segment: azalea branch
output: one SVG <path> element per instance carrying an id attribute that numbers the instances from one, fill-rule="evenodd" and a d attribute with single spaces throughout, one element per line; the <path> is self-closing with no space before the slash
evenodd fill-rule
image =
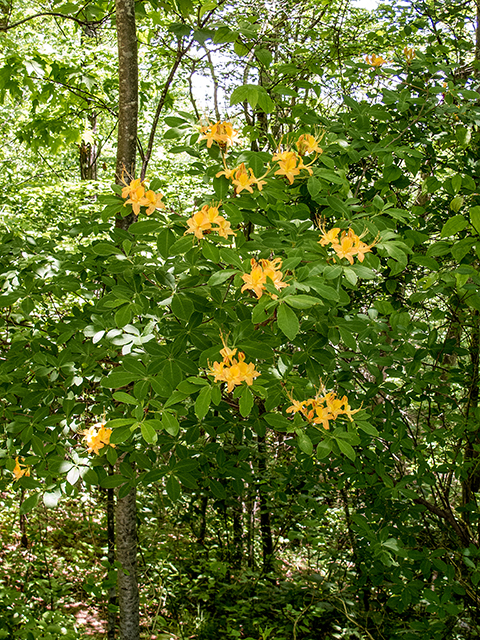
<path id="1" fill-rule="evenodd" d="M 145 178 L 146 172 L 151 156 L 156 132 L 160 115 L 165 103 L 169 89 L 182 59 L 193 44 L 194 40 L 193 37 L 185 47 L 181 47 L 181 41 L 179 38 L 176 57 L 164 85 L 157 107 L 153 121 L 147 146 L 143 159 L 140 178 L 143 182 Z"/>
<path id="2" fill-rule="evenodd" d="M 102 18 L 98 20 L 91 21 L 64 14 L 59 12 L 43 12 L 29 16 L 9 25 L 0 25 L 0 32 L 5 32 L 21 25 L 31 20 L 42 17 L 55 17 L 68 19 L 73 21 L 82 26 L 89 26 L 100 25 L 113 15 L 114 11 L 111 11 Z"/>

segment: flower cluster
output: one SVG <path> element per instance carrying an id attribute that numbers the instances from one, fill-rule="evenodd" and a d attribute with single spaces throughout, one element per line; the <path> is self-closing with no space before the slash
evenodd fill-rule
<path id="1" fill-rule="evenodd" d="M 364 60 L 371 66 L 375 68 L 382 66 L 382 65 L 387 63 L 387 59 L 386 61 L 382 56 L 377 56 L 375 53 L 370 56 L 367 55 Z"/>
<path id="2" fill-rule="evenodd" d="M 145 210 L 146 215 L 150 215 L 157 209 L 164 209 L 166 205 L 162 202 L 163 194 L 154 192 L 153 190 L 149 190 L 145 191 L 145 184 L 139 179 L 132 180 L 128 185 L 122 177 L 122 181 L 125 186 L 122 190 L 122 198 L 126 199 L 124 206 L 131 203 L 134 214 L 138 215 L 142 206 L 147 207 L 146 212 Z"/>
<path id="3" fill-rule="evenodd" d="M 315 160 L 318 154 L 322 153 L 319 143 L 324 134 L 318 139 L 309 134 L 301 134 L 295 144 L 297 151 L 287 150 L 283 151 L 279 151 L 273 155 L 272 161 L 278 163 L 278 169 L 273 175 L 284 176 L 292 185 L 296 176 L 299 175 L 301 170 L 306 170 L 311 176 L 313 172 L 310 166 Z M 251 167 L 247 169 L 244 162 L 231 169 L 228 168 L 224 160 L 224 170 L 217 172 L 216 177 L 224 176 L 231 181 L 235 188 L 235 193 L 238 194 L 245 190 L 252 194 L 254 185 L 261 191 L 266 183 L 264 179 L 271 171 L 270 165 L 267 165 L 265 173 L 258 178 Z M 303 156 L 311 153 L 316 153 L 314 158 L 308 165 L 304 165 Z"/>
<path id="4" fill-rule="evenodd" d="M 115 444 L 110 444 L 110 438 L 112 431 L 112 429 L 105 428 L 104 423 L 97 423 L 86 430 L 82 432 L 83 438 L 87 446 L 87 452 L 92 453 L 99 454 L 99 450 L 108 444 L 115 449 Z"/>
<path id="5" fill-rule="evenodd" d="M 222 336 L 224 348 L 219 352 L 223 357 L 222 362 L 214 362 L 210 367 L 208 371 L 208 375 L 214 375 L 214 382 L 227 382 L 227 391 L 231 392 L 235 386 L 239 385 L 243 382 L 250 386 L 253 384 L 253 379 L 261 374 L 255 370 L 255 363 L 245 363 L 245 355 L 242 351 L 237 353 L 237 348 L 231 349 L 226 345 L 225 341 Z M 237 358 L 234 357 L 236 354 Z"/>
<path id="6" fill-rule="evenodd" d="M 320 224 L 320 228 L 322 235 L 318 243 L 324 246 L 331 244 L 334 251 L 339 258 L 346 258 L 352 266 L 355 255 L 361 263 L 363 261 L 366 253 L 371 252 L 372 247 L 377 243 L 377 239 L 369 245 L 361 241 L 362 236 L 358 236 L 350 227 L 347 231 L 342 231 L 340 238 L 338 236 L 340 232 L 340 228 L 333 228 L 327 232 L 324 225 Z"/>
<path id="7" fill-rule="evenodd" d="M 257 186 L 260 192 L 262 191 L 263 185 L 267 183 L 263 179 L 269 173 L 269 167 L 267 168 L 267 172 L 259 178 L 256 177 L 252 168 L 246 169 L 245 164 L 241 163 L 239 166 L 232 169 L 225 168 L 224 170 L 217 173 L 216 176 L 217 178 L 223 175 L 228 179 L 230 179 L 235 187 L 235 192 L 238 194 L 245 190 L 253 194 L 253 186 Z"/>
<path id="8" fill-rule="evenodd" d="M 204 233 L 208 234 L 212 231 L 217 231 L 219 235 L 227 239 L 229 235 L 237 235 L 231 228 L 231 223 L 224 218 L 219 213 L 219 208 L 221 203 L 216 204 L 212 202 L 208 205 L 204 205 L 201 210 L 192 215 L 187 221 L 188 228 L 184 235 L 194 233 L 196 238 L 202 239 Z M 218 225 L 213 228 L 212 225 Z"/>
<path id="9" fill-rule="evenodd" d="M 241 276 L 245 283 L 242 287 L 241 292 L 248 290 L 254 291 L 258 299 L 262 296 L 264 292 L 267 293 L 265 285 L 268 277 L 279 292 L 283 288 L 289 285 L 282 281 L 283 274 L 280 269 L 282 265 L 282 261 L 279 257 L 272 260 L 261 259 L 258 263 L 253 257 L 250 262 L 252 268 L 250 274 L 245 274 Z M 269 294 L 274 300 L 278 297 L 274 294 Z"/>
<path id="10" fill-rule="evenodd" d="M 232 124 L 228 122 L 218 122 L 214 124 L 208 122 L 208 125 L 201 128 L 202 135 L 200 139 L 201 140 L 207 139 L 207 147 L 210 148 L 215 141 L 222 149 L 226 149 L 238 140 L 238 131 L 234 129 Z"/>
<path id="11" fill-rule="evenodd" d="M 30 475 L 30 467 L 19 463 L 19 457 L 15 457 L 15 466 L 13 470 L 13 473 L 15 477 L 15 480 L 19 480 L 21 477 L 25 476 L 29 477 Z M 22 460 L 23 462 L 23 457 Z"/>
<path id="12" fill-rule="evenodd" d="M 330 422 L 335 420 L 340 416 L 346 415 L 353 422 L 352 416 L 361 409 L 352 410 L 349 404 L 347 396 L 343 396 L 342 398 L 338 398 L 334 392 L 325 393 L 324 389 L 322 394 L 318 394 L 313 398 L 308 399 L 305 401 L 297 401 L 290 397 L 292 404 L 286 411 L 295 414 L 299 412 L 314 426 L 321 424 L 327 431 L 330 427 Z"/>

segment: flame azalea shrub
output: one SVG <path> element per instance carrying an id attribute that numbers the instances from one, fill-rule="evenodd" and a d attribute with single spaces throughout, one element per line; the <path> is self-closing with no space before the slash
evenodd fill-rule
<path id="1" fill-rule="evenodd" d="M 0 463 L 13 471 L 15 455 L 33 467 L 35 478 L 20 477 L 14 486 L 28 491 L 24 510 L 77 495 L 83 486 L 117 487 L 121 498 L 137 485 L 163 483 L 168 500 L 198 504 L 203 495 L 228 509 L 249 487 L 261 487 L 267 510 L 277 509 L 281 493 L 295 494 L 299 473 L 307 484 L 295 506 L 299 514 L 319 506 L 317 487 L 323 485 L 331 503 L 344 505 L 351 549 L 345 551 L 345 574 L 354 574 L 351 592 L 362 627 L 379 636 L 375 620 L 398 622 L 391 638 L 406 630 L 403 613 L 420 626 L 419 637 L 433 637 L 421 626 L 428 617 L 440 626 L 436 638 L 448 637 L 450 620 L 477 602 L 464 592 L 475 594 L 478 577 L 478 459 L 474 448 L 478 437 L 478 346 L 480 295 L 477 248 L 480 225 L 476 125 L 478 99 L 452 70 L 451 91 L 442 102 L 438 92 L 424 89 L 426 76 L 444 81 L 445 62 L 417 58 L 406 66 L 404 58 L 390 79 L 396 90 L 369 85 L 368 93 L 346 98 L 337 116 L 328 119 L 303 103 L 293 112 L 294 142 L 280 149 L 274 139 L 269 151 L 237 150 L 211 128 L 192 150 L 206 166 L 202 202 L 212 203 L 196 217 L 187 236 L 185 219 L 170 210 L 158 211 L 127 229 L 117 229 L 107 214 L 126 208 L 116 195 L 101 224 L 96 211 L 70 231 L 80 236 L 74 247 L 64 245 L 65 228 L 47 238 L 2 234 L 1 247 L 2 356 L 0 366 L 5 456 Z M 78 439 L 79 425 L 95 423 L 106 412 L 109 440 L 92 431 L 90 454 Z M 235 232 L 213 242 L 220 199 L 222 212 Z M 129 184 L 125 199 L 141 201 L 141 186 Z M 362 601 L 381 608 L 377 618 L 360 609 Z M 327 129 L 319 147 L 310 125 Z M 120 454 L 122 461 L 113 475 L 108 475 L 104 459 L 113 465 Z M 262 184 L 236 190 L 255 176 L 264 176 Z M 455 109 L 461 123 L 454 132 L 448 124 Z M 374 242 L 363 243 L 356 231 L 365 229 Z M 229 343 L 219 358 L 221 336 L 229 333 Z M 441 558 L 433 547 L 436 538 L 445 546 Z M 332 391 L 318 393 L 319 381 Z M 233 175 L 216 175 L 235 167 Z"/>

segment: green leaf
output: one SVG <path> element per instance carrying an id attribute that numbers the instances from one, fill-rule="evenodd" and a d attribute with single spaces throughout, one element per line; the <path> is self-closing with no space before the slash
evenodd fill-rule
<path id="1" fill-rule="evenodd" d="M 353 461 L 355 460 L 356 456 L 355 452 L 353 448 L 350 444 L 339 438 L 336 441 L 336 442 L 341 452 Z"/>
<path id="2" fill-rule="evenodd" d="M 441 237 L 448 237 L 456 234 L 464 229 L 468 226 L 468 222 L 463 215 L 459 214 L 449 219 L 443 226 L 441 232 Z"/>
<path id="3" fill-rule="evenodd" d="M 167 433 L 174 437 L 178 434 L 180 428 L 179 423 L 176 417 L 172 414 L 168 412 L 164 412 L 162 418 L 162 423 L 163 427 Z"/>
<path id="4" fill-rule="evenodd" d="M 174 295 L 172 300 L 171 305 L 172 310 L 176 317 L 185 321 L 188 322 L 188 321 L 194 310 L 194 305 L 186 296 L 182 295 Z"/>
<path id="5" fill-rule="evenodd" d="M 322 189 L 322 183 L 319 179 L 314 176 L 312 176 L 308 179 L 307 184 L 307 188 L 309 193 L 312 198 L 315 198 Z"/>
<path id="6" fill-rule="evenodd" d="M 220 500 L 224 500 L 226 498 L 226 494 L 224 486 L 218 481 L 218 480 L 210 478 L 208 482 L 211 491 L 216 498 Z"/>
<path id="7" fill-rule="evenodd" d="M 221 284 L 239 272 L 238 270 L 232 270 L 226 269 L 228 270 L 223 270 L 215 272 L 208 280 L 208 284 L 213 287 Z"/>
<path id="8" fill-rule="evenodd" d="M 332 450 L 332 446 L 331 441 L 322 441 L 318 443 L 316 453 L 318 459 L 322 459 L 326 457 L 330 454 Z"/>
<path id="9" fill-rule="evenodd" d="M 202 253 L 204 257 L 208 260 L 217 264 L 220 262 L 220 252 L 218 248 L 206 239 L 204 239 L 202 243 Z"/>
<path id="10" fill-rule="evenodd" d="M 125 483 L 128 480 L 123 475 L 116 474 L 112 475 L 109 475 L 101 479 L 99 483 L 101 487 L 106 488 L 115 488 Z"/>
<path id="11" fill-rule="evenodd" d="M 141 425 L 141 432 L 143 437 L 147 443 L 152 445 L 156 443 L 158 438 L 157 433 L 155 429 L 152 425 L 147 422 L 143 422 Z"/>
<path id="12" fill-rule="evenodd" d="M 24 500 L 20 508 L 20 513 L 23 514 L 27 513 L 37 506 L 39 499 L 40 495 L 39 493 L 35 493 Z"/>
<path id="13" fill-rule="evenodd" d="M 174 502 L 180 498 L 181 494 L 181 486 L 179 481 L 176 476 L 170 475 L 168 479 L 166 484 L 166 488 L 167 494 L 171 501 Z"/>
<path id="14" fill-rule="evenodd" d="M 300 309 L 304 309 L 309 308 L 317 304 L 319 304 L 319 300 L 311 296 L 305 295 L 289 295 L 281 300 L 286 303 L 290 306 L 294 308 Z"/>
<path id="15" fill-rule="evenodd" d="M 131 436 L 132 432 L 132 428 L 129 426 L 125 426 L 117 428 L 113 431 L 110 437 L 110 444 L 119 444 L 125 442 Z"/>
<path id="16" fill-rule="evenodd" d="M 470 209 L 470 219 L 471 223 L 474 227 L 476 229 L 477 233 L 480 233 L 480 206 L 475 206 L 471 208 Z"/>
<path id="17" fill-rule="evenodd" d="M 305 432 L 300 429 L 296 429 L 297 441 L 298 445 L 301 450 L 308 455 L 311 455 L 313 452 L 313 444 L 310 438 Z"/>
<path id="18" fill-rule="evenodd" d="M 164 229 L 164 225 L 157 220 L 143 220 L 139 222 L 134 223 L 129 226 L 128 231 L 136 235 L 142 235 L 154 233 L 159 232 Z"/>
<path id="19" fill-rule="evenodd" d="M 204 386 L 201 390 L 196 400 L 195 405 L 195 413 L 198 419 L 201 420 L 205 417 L 209 409 L 211 401 L 212 391 L 210 386 Z"/>
<path id="20" fill-rule="evenodd" d="M 173 232 L 169 229 L 165 228 L 158 234 L 157 239 L 157 247 L 160 254 L 166 260 L 170 255 L 170 249 L 175 244 L 176 238 Z"/>
<path id="21" fill-rule="evenodd" d="M 107 256 L 112 255 L 121 254 L 121 250 L 110 243 L 101 242 L 91 246 L 94 253 L 101 256 Z"/>
<path id="22" fill-rule="evenodd" d="M 358 427 L 358 428 L 362 430 L 369 435 L 371 435 L 377 438 L 379 434 L 377 430 L 374 426 L 369 423 L 362 421 L 355 421 L 355 423 Z"/>
<path id="23" fill-rule="evenodd" d="M 116 391 L 113 395 L 114 399 L 120 402 L 133 405 L 137 405 L 138 404 L 138 400 L 126 393 L 121 391 L 117 392 Z"/>
<path id="24" fill-rule="evenodd" d="M 115 370 L 110 373 L 108 377 L 101 379 L 101 385 L 108 388 L 114 388 L 114 389 L 126 386 L 132 382 L 138 380 L 139 378 L 137 375 L 133 374 L 122 369 L 123 370 Z"/>
<path id="25" fill-rule="evenodd" d="M 250 413 L 254 403 L 253 395 L 251 391 L 248 386 L 245 386 L 240 397 L 239 403 L 239 407 L 240 413 L 243 417 L 247 417 Z"/>
<path id="26" fill-rule="evenodd" d="M 294 311 L 284 304 L 282 304 L 278 307 L 277 318 L 277 322 L 278 326 L 283 333 L 291 340 L 293 340 L 299 331 L 300 326 L 299 321 Z"/>

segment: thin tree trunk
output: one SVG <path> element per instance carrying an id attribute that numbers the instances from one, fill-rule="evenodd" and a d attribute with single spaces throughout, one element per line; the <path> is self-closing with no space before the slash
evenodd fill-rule
<path id="1" fill-rule="evenodd" d="M 270 512 L 268 507 L 267 494 L 262 482 L 266 477 L 266 451 L 265 436 L 258 436 L 258 450 L 259 456 L 258 469 L 260 481 L 259 488 L 260 516 L 260 528 L 262 544 L 263 564 L 263 571 L 266 573 L 273 571 L 273 540 L 271 526 Z"/>
<path id="2" fill-rule="evenodd" d="M 116 538 L 117 560 L 121 565 L 118 571 L 118 597 L 120 612 L 120 640 L 139 640 L 140 636 L 139 619 L 139 595 L 137 579 L 137 543 L 136 520 L 136 491 L 134 487 L 125 497 L 117 499 L 116 520 Z"/>
<path id="3" fill-rule="evenodd" d="M 109 572 L 113 570 L 115 559 L 115 510 L 114 489 L 107 489 L 107 531 Z M 116 591 L 115 586 L 109 587 L 107 617 L 107 640 L 115 640 L 116 615 L 115 610 L 117 603 Z M 114 471 L 110 464 L 109 475 L 113 475 Z"/>
<path id="4" fill-rule="evenodd" d="M 116 171 L 116 183 L 121 184 L 123 175 L 127 181 L 134 179 L 136 160 L 137 129 L 138 115 L 138 60 L 135 15 L 135 0 L 116 0 L 116 12 L 119 82 L 118 129 Z M 116 226 L 126 230 L 136 219 L 135 214 L 130 214 L 124 218 L 117 217 Z"/>
<path id="5" fill-rule="evenodd" d="M 121 184 L 123 175 L 126 181 L 133 179 L 135 174 L 138 112 L 138 58 L 134 0 L 116 0 L 116 14 L 118 57 L 119 89 L 117 154 L 116 167 L 116 182 Z M 116 518 L 116 544 L 117 560 L 122 567 L 118 571 L 118 599 L 120 614 L 120 640 L 140 640 L 139 615 L 139 595 L 136 571 L 137 567 L 136 495 L 135 487 L 126 496 L 117 499 Z M 136 218 L 135 214 L 130 214 L 124 218 L 117 217 L 116 227 L 126 230 Z"/>

